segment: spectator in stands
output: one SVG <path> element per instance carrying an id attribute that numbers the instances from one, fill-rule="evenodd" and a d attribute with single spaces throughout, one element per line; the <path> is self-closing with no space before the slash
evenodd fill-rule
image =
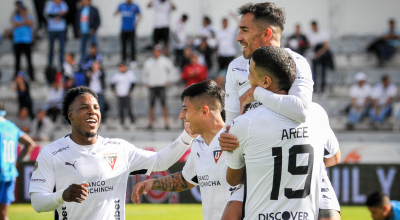
<path id="1" fill-rule="evenodd" d="M 365 116 L 367 115 L 370 104 L 371 87 L 370 85 L 365 83 L 367 78 L 366 74 L 362 72 L 360 72 L 356 74 L 355 78 L 356 84 L 352 85 L 350 89 L 349 93 L 351 100 L 351 106 L 348 117 L 348 121 L 347 125 L 346 125 L 349 130 L 352 130 L 357 123 Z"/>
<path id="2" fill-rule="evenodd" d="M 383 42 L 380 46 L 379 51 L 379 56 L 378 56 L 380 64 L 382 65 L 386 62 L 390 60 L 391 56 L 392 58 L 395 53 L 397 47 L 398 48 L 400 44 L 398 40 L 400 36 L 400 32 L 396 29 L 395 25 L 395 21 L 396 20 L 392 19 L 389 22 L 389 30 L 380 38 L 384 41 Z"/>
<path id="3" fill-rule="evenodd" d="M 212 67 L 212 56 L 217 43 L 215 30 L 211 20 L 208 16 L 204 16 L 203 19 L 203 23 L 201 27 L 199 28 L 197 37 L 194 41 L 194 45 L 196 46 L 196 50 L 201 53 L 200 54 L 199 59 L 199 63 L 207 66 L 207 67 L 209 71 Z"/>
<path id="4" fill-rule="evenodd" d="M 37 27 L 36 32 L 43 31 L 41 30 L 46 29 L 47 23 L 47 21 L 45 17 L 43 12 L 44 12 L 46 1 L 42 0 L 34 0 L 34 4 L 37 20 Z M 23 4 L 22 1 L 15 1 L 18 3 L 22 5 Z"/>
<path id="5" fill-rule="evenodd" d="M 68 12 L 66 16 L 67 27 L 66 30 L 66 36 L 68 36 L 68 26 L 72 26 L 74 38 L 79 38 L 79 28 L 75 25 L 77 10 L 77 3 L 81 0 L 65 0 L 68 6 Z"/>
<path id="6" fill-rule="evenodd" d="M 20 63 L 20 59 L 23 52 L 26 56 L 28 65 L 28 72 L 31 80 L 34 80 L 34 69 L 32 63 L 32 53 L 31 49 L 33 41 L 33 31 L 34 20 L 33 16 L 29 14 L 27 8 L 18 0 L 16 4 L 16 9 L 15 13 L 12 18 L 13 34 L 14 51 L 15 59 L 15 68 L 14 77 L 16 77 L 19 70 L 21 70 Z"/>
<path id="7" fill-rule="evenodd" d="M 101 23 L 101 20 L 99 12 L 97 8 L 91 5 L 91 0 L 82 0 L 81 4 L 82 4 L 81 8 L 79 9 L 77 14 L 76 17 L 76 22 L 75 24 L 80 28 L 79 30 L 81 41 L 81 63 L 83 62 L 86 56 L 86 49 L 87 41 L 90 40 L 92 45 L 97 45 L 96 33 Z"/>
<path id="8" fill-rule="evenodd" d="M 366 203 L 366 205 L 371 213 L 371 217 L 375 220 L 395 220 L 400 219 L 400 203 L 399 201 L 391 200 L 390 199 L 386 194 L 380 191 L 376 191 L 368 196 Z"/>
<path id="9" fill-rule="evenodd" d="M 29 111 L 27 107 L 22 107 L 19 111 L 18 116 L 15 121 L 13 121 L 20 130 L 26 133 L 29 133 L 30 131 L 30 127 L 31 119 L 27 116 L 29 116 Z"/>
<path id="10" fill-rule="evenodd" d="M 185 47 L 183 53 L 183 57 L 181 66 L 179 66 L 181 69 L 182 71 L 183 69 L 186 65 L 190 64 L 191 60 L 191 55 L 192 57 L 193 52 L 190 46 L 186 46 L 188 47 Z"/>
<path id="11" fill-rule="evenodd" d="M 369 112 L 370 117 L 372 121 L 372 127 L 375 129 L 379 129 L 381 124 L 387 116 L 388 117 L 392 109 L 392 105 L 395 98 L 397 94 L 397 88 L 395 84 L 391 83 L 388 76 L 384 75 L 381 80 L 381 83 L 378 83 L 374 88 L 371 95 L 372 99 L 372 107 Z"/>
<path id="12" fill-rule="evenodd" d="M 18 96 L 19 109 L 21 109 L 24 107 L 28 108 L 29 115 L 32 120 L 34 116 L 32 105 L 32 100 L 30 94 L 29 84 L 26 79 L 27 77 L 25 73 L 21 70 L 18 73 L 17 77 L 15 79 L 13 89 L 14 87 L 14 91 L 16 91 Z"/>
<path id="13" fill-rule="evenodd" d="M 324 93 L 326 77 L 326 72 L 327 68 L 333 69 L 333 62 L 332 55 L 329 50 L 329 36 L 328 32 L 319 29 L 316 21 L 312 21 L 311 25 L 312 27 L 312 31 L 308 36 L 310 47 L 314 53 L 312 60 L 312 71 L 314 83 L 314 91 L 316 92 L 317 90 L 318 78 L 321 77 L 321 82 L 320 89 L 321 93 Z"/>
<path id="14" fill-rule="evenodd" d="M 168 58 L 162 55 L 162 45 L 155 45 L 153 49 L 153 57 L 151 57 L 145 61 L 142 74 L 142 79 L 146 86 L 150 91 L 150 103 L 149 124 L 147 129 L 151 130 L 153 128 L 154 116 L 154 109 L 156 98 L 159 98 L 161 102 L 164 117 L 165 125 L 165 129 L 168 130 L 169 126 L 168 113 L 166 103 L 166 89 L 169 85 L 169 80 L 175 72 L 175 68 L 172 61 Z"/>
<path id="15" fill-rule="evenodd" d="M 75 54 L 73 53 L 66 53 L 65 60 L 63 64 L 63 72 L 64 86 L 65 90 L 67 90 L 73 87 L 74 87 L 75 82 L 74 77 L 74 73 L 78 72 L 79 68 L 79 66 L 75 61 Z"/>
<path id="16" fill-rule="evenodd" d="M 37 112 L 36 116 L 33 120 L 30 127 L 30 135 L 34 141 L 50 141 L 52 136 L 53 130 L 53 126 L 54 128 L 52 121 L 46 115 L 46 113 L 44 109 L 39 109 Z"/>
<path id="17" fill-rule="evenodd" d="M 222 29 L 217 31 L 216 35 L 218 51 L 218 55 L 219 71 L 218 76 L 216 81 L 219 87 L 224 85 L 224 81 L 227 70 L 228 67 L 230 63 L 235 57 L 237 52 L 236 49 L 236 39 L 237 27 L 228 27 L 228 19 L 223 17 L 222 22 Z"/>
<path id="18" fill-rule="evenodd" d="M 137 64 L 136 61 L 135 43 L 136 35 L 136 28 L 141 19 L 141 14 L 140 9 L 138 5 L 132 2 L 132 0 L 126 0 L 126 2 L 119 5 L 117 10 L 114 15 L 116 15 L 119 13 L 122 15 L 121 40 L 122 49 L 121 54 L 121 59 L 126 62 L 126 51 L 127 43 L 129 40 L 131 48 L 131 68 L 135 68 Z"/>
<path id="19" fill-rule="evenodd" d="M 91 70 L 87 72 L 88 84 L 88 85 L 98 96 L 98 102 L 100 109 L 102 117 L 102 122 L 106 122 L 106 101 L 104 95 L 106 87 L 105 80 L 105 72 L 102 70 L 101 65 L 99 61 L 94 61 L 92 64 Z"/>
<path id="20" fill-rule="evenodd" d="M 191 63 L 187 65 L 184 67 L 181 76 L 181 80 L 185 81 L 186 87 L 190 86 L 190 85 L 204 81 L 207 77 L 208 72 L 207 71 L 207 67 L 198 63 L 198 55 L 196 54 L 192 54 L 191 59 Z"/>
<path id="21" fill-rule="evenodd" d="M 64 96 L 64 91 L 63 87 L 61 83 L 56 81 L 51 82 L 51 86 L 47 97 L 46 104 L 44 108 L 45 111 L 46 109 L 46 115 L 53 121 L 51 122 L 56 122 L 57 119 L 61 112 L 62 103 Z"/>
<path id="22" fill-rule="evenodd" d="M 300 25 L 298 24 L 297 23 L 295 33 L 288 38 L 286 46 L 292 50 L 293 51 L 298 53 L 303 56 L 304 56 L 306 49 L 308 49 L 309 45 L 309 42 L 307 38 L 304 34 L 302 34 Z"/>
<path id="23" fill-rule="evenodd" d="M 124 126 L 124 111 L 126 110 L 131 122 L 131 124 L 135 123 L 135 118 L 133 113 L 131 97 L 132 92 L 136 83 L 136 78 L 132 70 L 128 70 L 126 64 L 122 61 L 119 65 L 119 72 L 113 75 L 111 87 L 115 95 L 118 100 L 118 104 L 120 121 L 121 125 Z M 129 126 L 125 126 L 126 129 L 129 129 Z"/>
<path id="24" fill-rule="evenodd" d="M 61 66 L 63 62 L 64 58 L 64 53 L 66 37 L 66 20 L 65 18 L 68 11 L 68 6 L 64 1 L 60 0 L 54 0 L 52 1 L 48 1 L 46 5 L 45 12 L 47 16 L 48 22 L 49 44 L 48 66 L 52 66 L 53 62 L 54 44 L 57 37 L 59 41 L 59 65 Z"/>
<path id="25" fill-rule="evenodd" d="M 186 46 L 187 42 L 187 37 L 185 25 L 189 17 L 185 14 L 183 14 L 181 18 L 178 22 L 173 32 L 173 39 L 175 51 L 175 65 L 179 67 L 181 67 L 183 62 L 184 56 L 184 50 Z"/>
<path id="26" fill-rule="evenodd" d="M 154 8 L 154 24 L 153 41 L 153 45 L 160 44 L 162 40 L 164 44 L 164 52 L 166 56 L 169 56 L 169 45 L 168 47 L 169 37 L 170 15 L 171 12 L 177 8 L 175 6 L 171 1 L 167 0 L 153 0 L 148 3 L 148 8 Z"/>
<path id="27" fill-rule="evenodd" d="M 98 51 L 97 46 L 96 44 L 91 44 L 89 54 L 85 57 L 81 66 L 81 68 L 85 71 L 87 71 L 92 67 L 92 63 L 95 61 L 97 61 L 101 63 L 102 59 L 102 54 Z"/>

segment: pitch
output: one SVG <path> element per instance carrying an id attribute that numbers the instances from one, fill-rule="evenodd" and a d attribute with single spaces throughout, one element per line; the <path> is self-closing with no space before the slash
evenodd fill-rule
<path id="1" fill-rule="evenodd" d="M 126 220 L 157 220 L 161 219 L 166 220 L 178 220 L 183 219 L 198 220 L 202 220 L 202 212 L 200 204 L 144 204 L 140 205 L 128 204 L 126 208 Z M 43 213 L 36 213 L 30 204 L 12 204 L 9 208 L 9 216 L 10 220 L 54 220 L 53 216 L 51 212 Z M 366 207 L 358 206 L 342 206 L 342 220 L 370 220 L 372 219 Z"/>

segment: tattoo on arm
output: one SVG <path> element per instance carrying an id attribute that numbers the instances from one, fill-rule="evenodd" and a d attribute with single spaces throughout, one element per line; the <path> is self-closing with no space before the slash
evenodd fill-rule
<path id="1" fill-rule="evenodd" d="M 227 205 L 225 206 L 227 207 L 231 205 L 233 201 L 228 201 Z"/>
<path id="2" fill-rule="evenodd" d="M 318 217 L 319 219 L 324 218 L 329 218 L 334 217 L 336 212 L 337 212 L 336 210 L 328 209 L 321 209 L 319 211 L 319 215 Z"/>
<path id="3" fill-rule="evenodd" d="M 153 190 L 167 191 L 172 192 L 180 192 L 186 190 L 187 190 L 193 187 L 188 185 L 189 183 L 183 178 L 182 173 L 183 172 L 179 172 L 177 173 L 171 174 L 167 176 L 160 178 L 158 178 L 154 179 L 152 187 Z"/>

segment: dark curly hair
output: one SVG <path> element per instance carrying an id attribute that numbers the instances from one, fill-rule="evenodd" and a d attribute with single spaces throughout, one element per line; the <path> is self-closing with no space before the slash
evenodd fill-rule
<path id="1" fill-rule="evenodd" d="M 264 3 L 248 3 L 242 6 L 237 9 L 239 15 L 244 15 L 248 13 L 250 13 L 254 14 L 254 20 L 252 21 L 257 22 L 266 23 L 267 25 L 271 25 L 276 26 L 280 28 L 280 34 L 283 32 L 285 23 L 286 21 L 286 17 L 284 12 L 282 8 L 278 8 L 274 3 L 270 2 L 266 2 Z M 262 28 L 265 29 L 265 27 Z"/>
<path id="2" fill-rule="evenodd" d="M 72 88 L 67 91 L 63 100 L 62 107 L 62 114 L 64 118 L 68 123 L 68 124 L 72 124 L 71 123 L 68 117 L 68 113 L 70 105 L 74 102 L 75 98 L 81 95 L 85 94 L 89 94 L 92 95 L 98 102 L 98 97 L 96 93 L 88 87 L 83 86 L 79 86 L 79 87 Z"/>
<path id="3" fill-rule="evenodd" d="M 287 92 L 288 92 L 292 85 L 295 79 L 296 75 L 296 66 L 295 62 L 293 58 L 285 49 L 277 47 L 271 46 L 263 46 L 254 51 L 252 55 L 252 59 L 255 64 L 255 69 L 261 69 L 261 71 L 257 71 L 258 76 L 262 76 L 268 74 L 277 80 L 276 84 L 278 88 Z"/>

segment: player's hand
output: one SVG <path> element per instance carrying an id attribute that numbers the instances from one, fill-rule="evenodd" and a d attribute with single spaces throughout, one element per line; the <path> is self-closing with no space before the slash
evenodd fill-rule
<path id="1" fill-rule="evenodd" d="M 239 97 L 240 103 L 240 114 L 244 114 L 244 110 L 246 105 L 251 103 L 255 100 L 253 95 L 256 88 L 257 87 L 252 87 L 243 94 L 243 95 Z"/>
<path id="2" fill-rule="evenodd" d="M 232 134 L 229 133 L 230 125 L 229 125 L 227 126 L 226 127 L 226 131 L 221 133 L 219 139 L 219 141 L 221 148 L 222 151 L 232 151 L 239 147 L 239 142 L 236 137 Z"/>
<path id="3" fill-rule="evenodd" d="M 63 193 L 62 197 L 64 201 L 69 202 L 73 202 L 82 203 L 83 200 L 86 200 L 86 198 L 88 195 L 88 191 L 87 187 L 90 185 L 88 183 L 85 183 L 81 184 L 71 184 Z"/>
<path id="4" fill-rule="evenodd" d="M 148 180 L 146 181 L 140 182 L 136 184 L 133 188 L 133 191 L 131 197 L 132 202 L 138 205 L 140 205 L 140 195 L 144 194 L 145 195 L 147 194 L 150 189 L 151 191 L 152 184 L 153 186 L 153 182 L 152 180 Z"/>

